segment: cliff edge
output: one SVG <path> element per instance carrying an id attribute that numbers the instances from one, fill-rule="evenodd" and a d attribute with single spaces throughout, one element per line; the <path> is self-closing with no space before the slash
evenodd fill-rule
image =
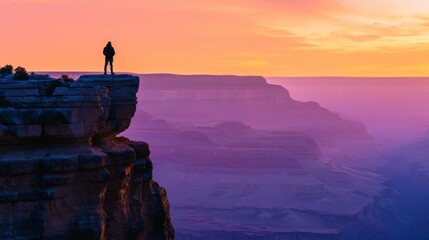
<path id="1" fill-rule="evenodd" d="M 45 75 L 31 75 L 29 80 L 21 81 L 6 77 L 0 80 L 0 239 L 174 239 L 174 229 L 170 221 L 169 204 L 165 190 L 152 180 L 152 166 L 148 144 L 144 142 L 134 142 L 124 138 L 117 138 L 116 135 L 127 129 L 135 112 L 137 100 L 136 96 L 139 86 L 139 78 L 131 75 L 104 76 L 100 75 L 83 75 L 76 81 L 57 80 Z"/>

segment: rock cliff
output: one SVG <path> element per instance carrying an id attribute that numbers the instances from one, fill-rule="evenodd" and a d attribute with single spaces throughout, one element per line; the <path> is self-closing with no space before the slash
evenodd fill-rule
<path id="1" fill-rule="evenodd" d="M 174 233 L 169 214 L 169 204 L 165 190 L 152 180 L 152 166 L 148 144 L 144 142 L 134 142 L 124 138 L 117 138 L 116 135 L 128 128 L 136 109 L 136 95 L 139 85 L 139 78 L 131 75 L 104 76 L 100 75 L 83 75 L 76 81 L 66 81 L 53 79 L 46 75 L 31 75 L 28 81 L 17 81 L 7 77 L 0 80 L 0 239 L 174 239 Z"/>

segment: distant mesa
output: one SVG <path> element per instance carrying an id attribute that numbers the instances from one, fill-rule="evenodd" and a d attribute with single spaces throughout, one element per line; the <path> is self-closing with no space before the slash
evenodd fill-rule
<path id="1" fill-rule="evenodd" d="M 288 90 L 279 85 L 268 84 L 264 77 L 252 76 L 232 76 L 188 75 L 158 74 L 140 75 L 141 81 L 139 96 L 139 108 L 156 118 L 173 120 L 178 122 L 182 122 L 214 124 L 222 122 L 226 119 L 230 121 L 242 122 L 258 129 L 262 129 L 299 131 L 319 139 L 333 138 L 352 139 L 372 139 L 363 123 L 344 119 L 315 102 L 300 102 L 293 99 L 290 95 Z M 183 106 L 186 106 L 186 112 L 183 111 Z"/>

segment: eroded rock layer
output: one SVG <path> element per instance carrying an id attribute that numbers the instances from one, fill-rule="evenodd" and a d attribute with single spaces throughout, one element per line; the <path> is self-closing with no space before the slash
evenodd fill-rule
<path id="1" fill-rule="evenodd" d="M 169 205 L 165 190 L 152 180 L 152 166 L 148 144 L 143 142 L 133 142 L 123 138 L 116 138 L 117 134 L 127 129 L 136 110 L 136 95 L 139 84 L 138 77 L 127 75 L 104 76 L 100 75 L 86 75 L 75 81 L 59 81 L 46 76 L 34 75 L 27 81 L 17 81 L 7 77 L 0 81 L 0 239 L 174 239 L 174 233 L 169 214 Z"/>

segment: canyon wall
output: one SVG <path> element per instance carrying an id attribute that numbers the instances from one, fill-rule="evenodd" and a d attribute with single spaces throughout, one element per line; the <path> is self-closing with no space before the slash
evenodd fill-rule
<path id="1" fill-rule="evenodd" d="M 144 139 L 149 141 L 154 152 L 157 179 L 170 190 L 170 199 L 178 238 L 183 239 L 346 239 L 344 231 L 351 232 L 352 219 L 373 202 L 383 189 L 383 178 L 374 171 L 383 161 L 375 157 L 377 151 L 363 123 L 345 119 L 313 102 L 300 102 L 293 99 L 285 88 L 267 83 L 263 77 L 249 76 L 186 76 L 165 74 L 142 75 L 136 120 L 123 135 L 135 139 Z"/>
<path id="2" fill-rule="evenodd" d="M 0 80 L 0 239 L 174 239 L 174 229 L 170 221 L 169 204 L 165 190 L 152 180 L 152 163 L 149 157 L 150 151 L 147 143 L 131 141 L 125 138 L 117 138 L 116 135 L 127 129 L 135 112 L 137 101 L 136 95 L 139 87 L 139 78 L 131 75 L 104 76 L 100 75 L 83 75 L 76 81 L 55 80 L 46 75 L 30 75 L 30 79 L 25 81 L 12 80 L 10 75 Z"/>

